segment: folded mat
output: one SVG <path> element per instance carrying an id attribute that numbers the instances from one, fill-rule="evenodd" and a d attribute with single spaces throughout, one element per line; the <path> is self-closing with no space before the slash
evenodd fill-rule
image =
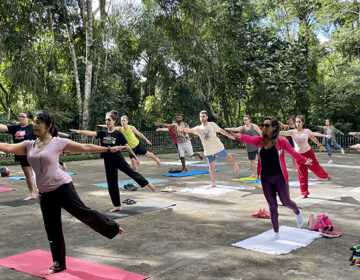
<path id="1" fill-rule="evenodd" d="M 148 201 L 144 203 L 137 203 L 136 206 L 122 206 L 122 210 L 121 211 L 113 212 L 104 212 L 103 214 L 109 218 L 114 219 L 126 217 L 132 215 L 159 210 L 165 208 L 171 207 L 177 205 L 174 203 L 167 203 L 155 201 Z"/>
<path id="2" fill-rule="evenodd" d="M 0 186 L 0 192 L 14 191 L 17 189 L 10 187 Z"/>
<path id="3" fill-rule="evenodd" d="M 0 266 L 16 270 L 27 274 L 51 280 L 116 280 L 120 279 L 125 280 L 139 280 L 150 278 L 147 276 L 126 271 L 120 269 L 99 264 L 91 262 L 70 257 L 66 257 L 67 269 L 61 272 L 49 275 L 46 275 L 47 270 L 53 264 L 50 252 L 49 252 L 38 249 L 28 252 L 1 259 L 0 260 Z"/>
<path id="4" fill-rule="evenodd" d="M 162 176 L 171 177 L 184 177 L 197 175 L 204 174 L 209 174 L 209 170 L 207 169 L 205 170 L 194 170 L 189 172 L 183 173 L 177 173 L 165 174 Z M 215 172 L 219 172 L 219 170 L 215 170 Z"/>
<path id="5" fill-rule="evenodd" d="M 216 185 L 216 187 L 212 188 L 208 187 L 210 186 L 208 185 L 204 186 L 200 186 L 189 188 L 184 189 L 179 192 L 182 192 L 208 195 L 212 196 L 224 194 L 229 192 L 236 191 L 244 190 L 246 188 L 241 187 L 237 187 L 220 185 Z"/>
<path id="6" fill-rule="evenodd" d="M 120 188 L 124 189 L 124 186 L 128 184 L 133 184 L 134 186 L 141 187 L 133 180 L 123 180 L 118 182 Z M 162 179 L 150 178 L 146 178 L 146 180 L 147 180 L 153 184 L 157 184 L 164 183 L 170 181 L 167 179 Z M 92 184 L 95 186 L 103 188 L 108 188 L 108 187 L 107 183 L 99 183 L 97 184 Z"/>
<path id="7" fill-rule="evenodd" d="M 4 201 L 0 202 L 0 205 L 8 206 L 12 207 L 16 207 L 21 206 L 30 205 L 38 203 L 38 200 L 36 199 L 27 200 L 19 199 L 20 200 L 16 200 Z"/>
<path id="8" fill-rule="evenodd" d="M 286 254 L 290 252 L 299 248 L 304 247 L 312 243 L 312 241 L 316 239 L 321 237 L 320 233 L 318 232 L 302 229 L 284 226 L 280 226 L 279 231 L 280 239 L 273 241 L 268 240 L 273 236 L 273 231 L 272 229 L 258 235 L 236 243 L 230 245 L 237 247 L 248 249 L 264 253 L 277 255 Z"/>
<path id="9" fill-rule="evenodd" d="M 248 177 L 244 177 L 240 178 L 232 179 L 234 181 L 249 182 L 261 182 L 261 179 L 260 178 Z"/>

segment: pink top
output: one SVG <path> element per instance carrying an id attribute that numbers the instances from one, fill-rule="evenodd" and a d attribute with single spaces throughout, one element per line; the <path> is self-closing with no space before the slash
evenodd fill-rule
<path id="1" fill-rule="evenodd" d="M 293 140 L 295 145 L 294 149 L 299 153 L 302 154 L 310 150 L 311 148 L 308 142 L 308 138 L 312 135 L 312 131 L 308 129 L 304 129 L 302 133 L 297 133 L 297 130 L 295 129 L 293 130 L 289 130 L 292 135 Z"/>
<path id="2" fill-rule="evenodd" d="M 287 151 L 290 155 L 294 157 L 296 161 L 301 161 L 299 162 L 305 163 L 307 160 L 307 158 L 301 155 L 294 150 L 286 139 L 282 137 L 279 137 L 276 144 L 276 148 L 279 154 L 280 166 L 285 180 L 287 184 L 288 182 L 288 174 L 286 166 L 285 157 L 285 152 L 283 151 Z M 242 134 L 238 134 L 242 137 L 236 140 L 240 141 L 254 145 L 260 148 L 263 147 L 263 140 L 262 136 L 251 136 Z M 259 177 L 261 171 L 261 161 L 259 157 L 258 164 L 258 168 L 257 172 Z M 260 152 L 259 155 L 260 157 Z"/>
<path id="3" fill-rule="evenodd" d="M 64 152 L 65 147 L 66 147 L 70 140 L 57 137 L 53 137 L 47 145 L 42 148 L 38 149 L 34 148 L 35 140 L 21 142 L 26 146 L 27 152 L 27 159 L 34 171 L 36 176 L 36 184 L 38 189 L 40 193 L 44 193 L 52 191 L 56 189 L 60 186 L 64 184 L 70 183 L 72 180 L 70 176 L 59 168 L 59 163 L 58 163 L 60 154 Z"/>

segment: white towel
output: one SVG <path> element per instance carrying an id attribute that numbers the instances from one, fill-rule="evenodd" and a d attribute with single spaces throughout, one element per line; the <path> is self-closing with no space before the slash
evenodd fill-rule
<path id="1" fill-rule="evenodd" d="M 290 181 L 289 183 L 289 187 L 300 187 L 300 183 L 299 180 L 295 180 L 297 181 Z M 313 185 L 322 183 L 322 181 L 315 179 L 309 179 L 308 181 L 308 185 Z"/>
<path id="2" fill-rule="evenodd" d="M 165 161 L 160 162 L 164 165 L 175 165 L 180 166 L 183 164 L 179 161 L 169 161 L 167 162 Z M 186 164 L 189 165 L 199 163 L 201 163 L 201 161 L 186 161 Z"/>
<path id="3" fill-rule="evenodd" d="M 280 226 L 279 231 L 280 239 L 273 241 L 268 240 L 273 236 L 273 230 L 269 230 L 261 234 L 230 245 L 234 246 L 264 253 L 277 255 L 286 254 L 290 252 L 299 248 L 304 247 L 310 244 L 314 240 L 321 237 L 320 233 L 318 232 L 308 230 L 284 226 Z"/>
<path id="4" fill-rule="evenodd" d="M 210 188 L 208 184 L 207 186 L 201 186 L 190 188 L 184 189 L 180 191 L 189 193 L 200 194 L 208 195 L 212 196 L 224 194 L 229 192 L 242 190 L 246 190 L 246 188 L 244 187 L 236 187 L 220 185 L 216 185 L 216 187 L 214 188 Z"/>

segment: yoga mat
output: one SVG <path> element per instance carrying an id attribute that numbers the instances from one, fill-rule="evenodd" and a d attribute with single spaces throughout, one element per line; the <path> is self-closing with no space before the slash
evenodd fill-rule
<path id="1" fill-rule="evenodd" d="M 162 176 L 169 177 L 183 177 L 197 175 L 205 174 L 209 174 L 209 170 L 208 169 L 206 170 L 194 170 L 189 172 L 183 173 L 177 173 L 165 174 Z M 215 170 L 215 172 L 219 172 L 219 170 Z"/>
<path id="2" fill-rule="evenodd" d="M 119 186 L 119 188 L 124 189 L 124 187 L 123 186 L 127 184 L 133 184 L 135 186 L 140 187 L 135 181 L 131 180 L 123 180 L 118 182 Z M 146 178 L 146 180 L 147 180 L 153 184 L 157 184 L 164 183 L 170 181 L 167 179 L 162 179 L 150 178 Z M 107 183 L 99 183 L 97 184 L 92 184 L 95 186 L 103 188 L 108 188 L 108 187 Z"/>
<path id="3" fill-rule="evenodd" d="M 273 241 L 268 240 L 273 236 L 273 229 L 269 230 L 261 234 L 233 244 L 230 244 L 233 246 L 247 249 L 268 254 L 279 255 L 288 253 L 299 248 L 307 246 L 313 242 L 316 238 L 320 238 L 321 236 L 319 232 L 312 231 L 308 230 L 284 226 L 280 226 L 279 231 L 280 239 Z"/>
<path id="4" fill-rule="evenodd" d="M 207 167 L 210 165 L 207 163 L 192 163 L 194 164 L 190 164 L 190 166 L 197 167 Z M 229 163 L 216 162 L 215 165 L 215 166 L 226 165 Z"/>
<path id="5" fill-rule="evenodd" d="M 99 264 L 91 262 L 70 257 L 66 257 L 67 269 L 61 272 L 49 275 L 46 275 L 47 270 L 53 263 L 50 252 L 49 252 L 38 249 L 28 252 L 1 259 L 0 260 L 0 265 L 4 267 L 12 269 L 31 275 L 51 280 L 119 280 L 117 279 L 126 280 L 140 280 L 147 279 L 150 277 L 147 276 L 126 271 L 120 269 Z"/>
<path id="6" fill-rule="evenodd" d="M 260 178 L 246 177 L 241 177 L 243 178 L 231 179 L 234 181 L 249 182 L 261 182 L 261 179 Z"/>
<path id="7" fill-rule="evenodd" d="M 17 189 L 10 187 L 0 186 L 0 192 L 14 191 Z"/>
<path id="8" fill-rule="evenodd" d="M 24 180 L 27 178 L 25 176 L 19 177 L 14 176 L 10 176 L 7 178 L 14 180 Z"/>
<path id="9" fill-rule="evenodd" d="M 74 172 L 73 172 L 63 171 L 69 175 L 74 175 L 78 173 Z"/>
<path id="10" fill-rule="evenodd" d="M 31 200 L 16 200 L 6 201 L 0 202 L 0 205 L 8 206 L 12 207 L 16 207 L 21 206 L 30 205 L 38 203 L 38 201 L 37 199 L 33 199 Z"/>
<path id="11" fill-rule="evenodd" d="M 177 205 L 173 203 L 167 203 L 155 201 L 148 201 L 146 202 L 141 204 L 139 203 L 133 206 L 123 206 L 123 208 L 121 211 L 113 212 L 104 212 L 103 214 L 109 218 L 112 219 L 116 219 L 138 214 L 153 211 L 159 210 L 165 208 L 171 207 Z"/>
<path id="12" fill-rule="evenodd" d="M 209 188 L 209 185 L 205 186 L 201 186 L 184 189 L 179 192 L 183 192 L 190 193 L 207 195 L 214 196 L 224 194 L 230 192 L 242 190 L 246 189 L 241 187 L 236 187 L 220 185 L 216 185 L 216 187 L 214 188 Z"/>
<path id="13" fill-rule="evenodd" d="M 300 183 L 299 180 L 294 180 L 296 181 L 290 181 L 289 183 L 289 187 L 295 187 L 293 188 L 300 187 Z M 322 181 L 315 179 L 309 179 L 308 181 L 308 185 L 313 185 L 322 183 Z"/>

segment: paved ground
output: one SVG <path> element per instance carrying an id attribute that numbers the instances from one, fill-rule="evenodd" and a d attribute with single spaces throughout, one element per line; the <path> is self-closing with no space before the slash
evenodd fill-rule
<path id="1" fill-rule="evenodd" d="M 360 279 L 360 269 L 349 266 L 350 247 L 360 243 L 360 225 L 359 221 L 360 199 L 360 154 L 334 155 L 334 165 L 325 164 L 328 158 L 324 152 L 316 155 L 331 176 L 332 181 L 310 186 L 311 196 L 305 200 L 301 199 L 298 188 L 291 188 L 291 196 L 302 208 L 305 220 L 311 213 L 316 214 L 326 213 L 343 236 L 339 238 L 331 239 L 321 238 L 314 241 L 311 245 L 281 256 L 269 255 L 230 246 L 230 244 L 259 234 L 271 228 L 270 220 L 261 220 L 250 217 L 250 213 L 266 206 L 260 184 L 233 182 L 234 174 L 231 165 L 218 166 L 217 184 L 241 187 L 245 190 L 231 192 L 220 196 L 209 196 L 180 192 L 181 189 L 209 183 L 209 178 L 188 177 L 177 179 L 171 179 L 168 183 L 157 185 L 157 193 L 152 193 L 146 188 L 136 192 L 121 192 L 121 199 L 130 198 L 136 200 L 138 205 L 149 200 L 177 203 L 173 208 L 131 216 L 117 220 L 125 230 L 124 234 L 112 240 L 104 238 L 64 212 L 63 217 L 63 224 L 68 256 L 82 259 L 150 276 L 156 280 L 175 279 L 223 280 L 246 279 Z M 0 205 L 0 258 L 38 249 L 49 250 L 38 204 L 13 208 Z M 69 171 L 77 172 L 73 179 L 78 192 L 85 203 L 90 207 L 104 212 L 112 206 L 106 189 L 97 188 L 91 184 L 106 182 L 102 160 L 68 162 Z M 16 187 L 18 191 L 0 193 L 0 201 L 21 199 L 27 195 L 25 182 L 1 178 L 1 185 Z M 147 177 L 161 178 L 173 165 L 164 165 L 158 169 L 154 163 L 141 156 L 141 172 Z M 230 150 L 241 167 L 241 176 L 249 175 L 249 164 L 244 150 Z M 0 267 L 0 279 L 13 280 L 38 278 Z M 296 226 L 296 218 L 288 208 L 279 207 L 281 225 Z M 163 163 L 176 160 L 176 154 L 159 155 Z M 297 173 L 291 169 L 292 163 L 288 157 L 290 180 L 297 180 Z M 159 192 L 165 186 L 174 186 L 179 192 L 169 193 Z M 14 176 L 22 176 L 19 166 L 11 167 Z M 124 180 L 128 178 L 119 172 L 119 179 Z"/>

